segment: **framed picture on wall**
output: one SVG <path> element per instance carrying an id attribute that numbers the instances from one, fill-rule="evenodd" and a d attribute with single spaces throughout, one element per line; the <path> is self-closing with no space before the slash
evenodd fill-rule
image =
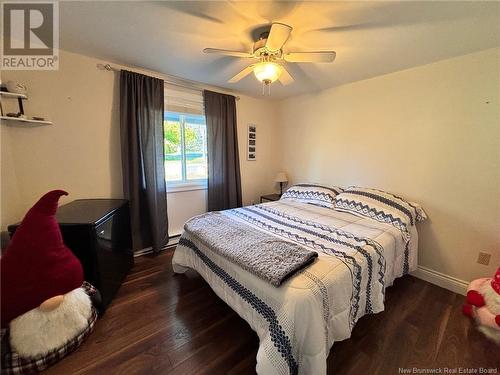
<path id="1" fill-rule="evenodd" d="M 256 125 L 252 124 L 249 124 L 248 127 L 247 148 L 247 160 L 252 161 L 256 160 L 256 135 L 257 129 Z"/>

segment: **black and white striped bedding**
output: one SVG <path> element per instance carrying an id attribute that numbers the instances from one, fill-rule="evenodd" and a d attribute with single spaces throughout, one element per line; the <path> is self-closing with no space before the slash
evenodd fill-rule
<path id="1" fill-rule="evenodd" d="M 326 374 L 326 359 L 334 342 L 348 338 L 356 321 L 365 314 L 376 313 L 384 310 L 384 292 L 394 279 L 417 268 L 417 233 L 414 224 L 408 228 L 408 236 L 404 237 L 400 229 L 387 222 L 289 199 L 221 212 L 229 218 L 249 225 L 257 233 L 266 233 L 287 241 L 297 243 L 319 253 L 316 261 L 277 288 L 221 256 L 203 242 L 186 232 L 182 236 L 173 258 L 174 271 L 180 273 L 189 268 L 197 270 L 217 294 L 237 312 L 258 333 L 260 344 L 257 359 L 257 373 L 262 374 Z"/>
<path id="2" fill-rule="evenodd" d="M 383 223 L 387 223 L 395 227 L 400 230 L 406 244 L 408 244 L 410 237 L 410 229 L 418 221 L 426 219 L 425 213 L 421 207 L 415 204 L 411 203 L 400 197 L 391 193 L 375 189 L 352 186 L 335 196 L 335 210 L 350 213 L 358 216 L 367 217 Z M 409 250 L 405 249 L 405 257 L 409 257 Z M 407 268 L 404 272 L 408 272 Z"/>

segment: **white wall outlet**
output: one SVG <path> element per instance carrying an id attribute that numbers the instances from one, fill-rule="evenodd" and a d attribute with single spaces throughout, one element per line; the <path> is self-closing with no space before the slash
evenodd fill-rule
<path id="1" fill-rule="evenodd" d="M 477 262 L 479 264 L 485 265 L 489 265 L 491 257 L 491 254 L 485 252 L 481 252 L 481 250 L 478 255 Z"/>

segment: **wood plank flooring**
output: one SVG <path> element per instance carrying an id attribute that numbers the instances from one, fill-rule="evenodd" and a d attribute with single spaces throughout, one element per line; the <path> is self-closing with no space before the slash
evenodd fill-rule
<path id="1" fill-rule="evenodd" d="M 107 312 L 97 323 L 94 332 L 76 352 L 48 370 L 46 374 L 247 374 L 254 374 L 258 344 L 257 336 L 243 320 L 215 295 L 202 278 L 193 272 L 183 275 L 174 275 L 171 266 L 173 247 L 155 257 L 143 256 L 136 259 L 136 263 Z M 328 359 L 328 372 L 338 374 L 398 374 L 400 368 L 468 367 L 499 368 L 500 350 L 484 338 L 461 313 L 463 297 L 407 275 L 387 290 L 386 310 L 380 314 L 364 317 L 357 324 L 350 339 L 335 344 Z"/>

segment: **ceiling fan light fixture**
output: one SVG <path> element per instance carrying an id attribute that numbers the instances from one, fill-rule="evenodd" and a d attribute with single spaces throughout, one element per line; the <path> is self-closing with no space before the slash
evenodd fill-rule
<path id="1" fill-rule="evenodd" d="M 282 71 L 281 65 L 275 62 L 269 61 L 265 61 L 259 63 L 254 66 L 253 71 L 256 78 L 261 82 L 268 84 L 272 83 L 278 80 L 281 75 Z"/>
<path id="2" fill-rule="evenodd" d="M 274 22 L 269 25 L 258 26 L 252 33 L 255 41 L 251 53 L 240 51 L 227 50 L 215 48 L 204 48 L 205 53 L 216 54 L 227 56 L 258 59 L 258 63 L 250 64 L 227 81 L 230 83 L 236 83 L 253 72 L 257 80 L 262 83 L 262 93 L 265 95 L 266 90 L 270 96 L 271 84 L 278 80 L 281 84 L 285 86 L 294 82 L 292 75 L 288 72 L 286 63 L 330 63 L 334 61 L 336 56 L 335 50 L 324 51 L 292 52 L 287 49 L 283 53 L 283 49 L 289 38 L 292 31 L 292 27 L 282 23 Z"/>

